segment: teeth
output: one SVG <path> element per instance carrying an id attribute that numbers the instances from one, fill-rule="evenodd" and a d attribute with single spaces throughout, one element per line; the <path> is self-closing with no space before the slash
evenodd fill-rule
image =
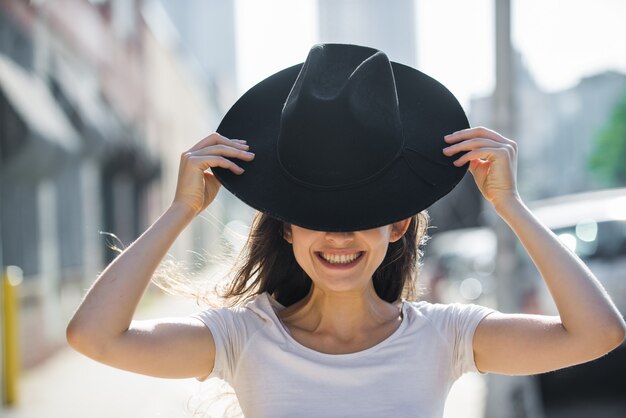
<path id="1" fill-rule="evenodd" d="M 330 253 L 326 253 L 322 252 L 321 255 L 326 261 L 332 264 L 346 264 L 352 262 L 360 256 L 360 252 L 349 254 L 338 255 Z"/>

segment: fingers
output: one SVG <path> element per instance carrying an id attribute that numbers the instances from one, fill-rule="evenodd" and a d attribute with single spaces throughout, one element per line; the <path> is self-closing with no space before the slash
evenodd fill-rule
<path id="1" fill-rule="evenodd" d="M 466 140 L 476 138 L 483 138 L 490 139 L 497 142 L 501 143 L 505 143 L 511 145 L 515 144 L 515 142 L 505 137 L 494 131 L 484 127 L 476 127 L 474 128 L 464 129 L 445 136 L 444 141 L 450 144 L 457 143 Z"/>
<path id="2" fill-rule="evenodd" d="M 454 165 L 459 167 L 465 164 L 470 161 L 480 159 L 486 161 L 493 161 L 497 156 L 501 156 L 505 158 L 510 157 L 509 151 L 505 148 L 500 147 L 498 148 L 479 148 L 469 152 L 465 154 L 461 157 L 453 162 Z"/>
<path id="3" fill-rule="evenodd" d="M 473 159 L 479 158 L 483 158 L 484 153 L 474 152 L 478 150 L 485 150 L 491 156 L 504 152 L 510 157 L 514 157 L 517 150 L 517 144 L 513 141 L 500 135 L 498 133 L 482 127 L 463 130 L 444 137 L 445 141 L 453 144 L 443 149 L 443 153 L 448 156 L 452 156 L 462 151 L 469 151 L 454 162 L 455 165 L 460 166 Z M 477 157 L 480 153 L 481 157 Z"/>
<path id="4" fill-rule="evenodd" d="M 234 162 L 228 158 L 240 159 L 244 161 L 252 161 L 254 158 L 254 154 L 248 151 L 249 147 L 244 140 L 231 140 L 217 133 L 213 133 L 201 140 L 187 151 L 182 154 L 182 158 L 188 162 L 199 166 L 203 171 L 213 167 L 220 167 L 231 170 L 234 174 L 242 174 L 245 170 Z"/>
<path id="5" fill-rule="evenodd" d="M 481 148 L 501 148 L 512 154 L 516 152 L 516 147 L 507 143 L 501 143 L 493 140 L 480 138 L 478 139 L 473 139 L 467 140 L 463 142 L 452 145 L 443 149 L 443 153 L 448 156 L 451 156 L 459 152 L 464 151 L 470 151 L 475 150 Z"/>
<path id="6" fill-rule="evenodd" d="M 213 167 L 219 167 L 230 170 L 236 174 L 243 174 L 245 170 L 232 161 L 222 157 L 216 156 L 190 156 L 188 158 L 190 162 L 197 164 L 201 166 L 203 170 Z"/>
<path id="7" fill-rule="evenodd" d="M 200 156 L 219 155 L 225 157 L 238 158 L 247 161 L 251 161 L 254 157 L 254 153 L 244 150 L 234 148 L 230 146 L 222 145 L 213 145 L 194 151 L 189 152 L 194 156 Z"/>
<path id="8" fill-rule="evenodd" d="M 492 140 L 480 138 L 481 139 L 470 139 L 447 147 L 443 149 L 443 153 L 448 156 L 451 156 L 461 151 L 467 151 L 475 149 L 479 147 L 490 147 L 499 146 L 497 142 Z"/>
<path id="9" fill-rule="evenodd" d="M 219 144 L 223 145 L 232 146 L 237 148 L 246 150 L 250 147 L 247 145 L 245 140 L 235 139 L 230 139 L 223 136 L 216 132 L 215 132 L 201 140 L 189 149 L 187 152 L 196 151 L 205 147 Z"/>

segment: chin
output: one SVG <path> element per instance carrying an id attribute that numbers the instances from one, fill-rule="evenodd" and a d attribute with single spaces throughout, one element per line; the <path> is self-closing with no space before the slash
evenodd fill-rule
<path id="1" fill-rule="evenodd" d="M 339 293 L 354 292 L 361 292 L 368 287 L 371 286 L 370 280 L 364 282 L 362 279 L 356 279 L 347 277 L 341 278 L 336 277 L 332 278 L 313 280 L 313 284 L 317 289 Z"/>

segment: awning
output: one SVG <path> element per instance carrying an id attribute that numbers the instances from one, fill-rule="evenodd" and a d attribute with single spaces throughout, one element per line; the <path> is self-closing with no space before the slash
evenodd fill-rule
<path id="1" fill-rule="evenodd" d="M 159 156 L 154 154 L 145 144 L 144 135 L 133 125 L 124 125 L 113 109 L 109 108 L 100 96 L 99 89 L 99 82 L 95 74 L 86 69 L 82 68 L 80 64 L 69 60 L 60 56 L 56 56 L 54 69 L 52 77 L 63 95 L 78 114 L 84 125 L 83 135 L 84 153 L 94 154 L 103 164 L 103 170 L 108 170 L 114 167 L 119 170 L 127 172 L 140 182 L 149 182 L 160 174 L 160 163 Z"/>
<path id="2" fill-rule="evenodd" d="M 119 121 L 103 101 L 99 93 L 99 84 L 96 77 L 88 71 L 80 71 L 79 67 L 70 63 L 58 55 L 55 60 L 54 72 L 52 76 L 64 95 L 71 104 L 87 127 L 87 133 L 97 137 L 93 139 L 104 142 L 98 145 L 110 146 L 125 136 L 124 131 Z"/>
<path id="3" fill-rule="evenodd" d="M 20 143 L 14 154 L 4 155 L 0 168 L 3 174 L 9 178 L 34 179 L 52 175 L 66 163 L 68 158 L 78 154 L 81 146 L 79 137 L 63 111 L 52 96 L 46 84 L 36 76 L 23 69 L 0 53 L 0 93 L 5 99 L 8 105 L 27 128 L 24 134 L 4 131 L 0 131 L 0 135 L 20 135 L 20 137 L 6 138 L 0 138 L 0 141 Z"/>
<path id="4" fill-rule="evenodd" d="M 35 132 L 42 138 L 51 142 L 70 153 L 78 151 L 80 144 L 79 138 L 65 114 L 56 102 L 45 83 L 35 75 L 26 71 L 5 56 L 0 53 L 0 88 L 7 99 L 29 128 Z"/>

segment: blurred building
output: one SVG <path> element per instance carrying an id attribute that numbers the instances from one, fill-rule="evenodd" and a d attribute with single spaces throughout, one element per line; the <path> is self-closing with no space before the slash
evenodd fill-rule
<path id="1" fill-rule="evenodd" d="M 160 0 L 180 36 L 181 43 L 193 54 L 201 71 L 198 78 L 203 82 L 211 100 L 215 101 L 221 116 L 236 100 L 237 86 L 237 76 L 235 20 L 235 0 L 208 1 L 202 0 L 187 0 L 183 2 L 176 0 Z"/>
<path id="2" fill-rule="evenodd" d="M 109 245 L 127 246 L 141 234 L 170 203 L 174 195 L 180 154 L 213 129 L 219 111 L 205 86 L 212 81 L 199 81 L 167 15 L 158 1 L 122 0 L 70 0 L 38 1 L 0 0 L 0 244 L 3 265 L 16 265 L 23 269 L 24 279 L 21 291 L 23 364 L 28 368 L 65 342 L 65 325 L 85 290 L 116 254 Z M 215 224 L 197 218 L 175 244 L 170 253 L 180 260 L 197 262 L 192 255 L 217 240 Z M 113 234 L 120 240 L 104 235 L 100 231 Z"/>
<path id="3" fill-rule="evenodd" d="M 588 162 L 596 136 L 609 120 L 615 107 L 626 92 L 626 75 L 611 71 L 585 77 L 575 86 L 566 90 L 554 92 L 545 92 L 537 85 L 524 65 L 522 58 L 519 54 L 514 54 L 514 99 L 512 116 L 517 134 L 516 140 L 520 145 L 518 157 L 518 186 L 523 197 L 531 200 L 597 189 L 602 187 L 594 178 L 587 168 Z M 492 119 L 492 97 L 472 99 L 470 119 L 473 125 L 493 126 Z"/>
<path id="4" fill-rule="evenodd" d="M 414 0 L 393 0 L 389 1 L 365 0 L 318 0 L 319 26 L 320 43 L 353 43 L 372 47 L 385 51 L 391 60 L 412 66 L 416 65 L 416 41 Z"/>

